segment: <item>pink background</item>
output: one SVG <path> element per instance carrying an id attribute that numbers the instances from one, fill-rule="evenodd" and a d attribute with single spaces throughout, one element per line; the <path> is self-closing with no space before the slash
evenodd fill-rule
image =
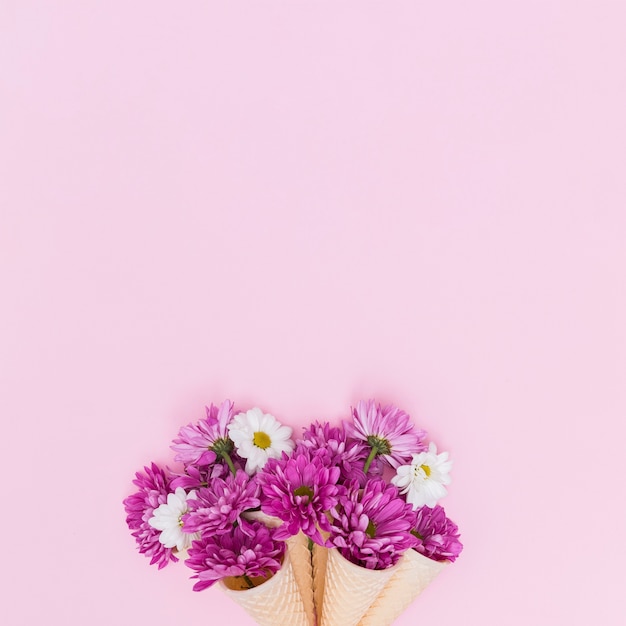
<path id="1" fill-rule="evenodd" d="M 626 215 L 626 11 L 622 2 L 128 2 L 40 2 L 5 0 L 0 4 L 0 200 L 2 455 L 3 623 L 13 626 L 41 624 L 92 625 L 251 624 L 251 620 L 216 589 L 194 594 L 183 565 L 159 572 L 135 552 L 120 501 L 131 492 L 133 473 L 147 462 L 171 462 L 168 444 L 180 426 L 202 417 L 204 404 L 230 397 L 241 407 L 258 405 L 296 427 L 316 418 L 340 419 L 359 398 L 374 396 L 403 406 L 456 461 L 449 496 L 442 503 L 462 529 L 465 552 L 396 623 L 408 624 L 621 624 L 624 612 L 625 509 L 623 476 L 626 354 Z"/>

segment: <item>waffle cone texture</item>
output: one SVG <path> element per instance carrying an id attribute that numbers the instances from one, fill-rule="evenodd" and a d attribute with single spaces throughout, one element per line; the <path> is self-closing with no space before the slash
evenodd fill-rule
<path id="1" fill-rule="evenodd" d="M 313 589 L 315 612 L 318 624 L 320 622 L 322 612 L 324 589 L 324 583 L 325 579 L 328 554 L 328 548 L 315 544 L 312 551 L 313 579 Z"/>
<path id="2" fill-rule="evenodd" d="M 355 565 L 343 557 L 336 548 L 327 550 L 322 602 L 320 626 L 357 626 L 363 617 L 397 571 L 398 565 L 385 570 L 371 570 Z"/>
<path id="3" fill-rule="evenodd" d="M 243 590 L 229 589 L 223 580 L 219 584 L 223 592 L 243 608 L 261 626 L 310 626 L 310 619 L 306 612 L 304 602 L 297 583 L 289 551 L 287 549 L 281 569 L 271 578 L 258 586 Z"/>
<path id="4" fill-rule="evenodd" d="M 359 622 L 359 626 L 390 626 L 434 579 L 446 566 L 449 562 L 439 562 L 430 559 L 410 548 L 402 557 L 397 566 L 397 570 L 383 590 Z"/>
<path id="5" fill-rule="evenodd" d="M 287 548 L 296 583 L 301 596 L 307 620 L 307 626 L 315 626 L 315 614 L 313 588 L 313 571 L 311 550 L 309 550 L 309 539 L 301 532 L 287 540 Z"/>
<path id="6" fill-rule="evenodd" d="M 371 570 L 355 565 L 343 557 L 337 549 L 329 549 L 315 544 L 311 552 L 307 537 L 301 532 L 287 540 L 286 553 L 282 568 L 272 578 L 252 589 L 235 590 L 221 582 L 222 591 L 243 607 L 260 626 L 390 626 L 449 563 L 433 561 L 410 548 L 395 566 L 386 570 Z M 271 527 L 279 526 L 282 521 L 258 512 L 253 517 Z"/>

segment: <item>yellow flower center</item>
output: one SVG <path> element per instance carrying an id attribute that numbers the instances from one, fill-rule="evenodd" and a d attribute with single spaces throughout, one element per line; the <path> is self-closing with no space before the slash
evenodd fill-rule
<path id="1" fill-rule="evenodd" d="M 429 466 L 427 465 L 421 465 L 420 468 L 421 469 L 423 470 L 426 476 L 426 477 L 430 477 L 431 474 L 431 470 Z"/>
<path id="2" fill-rule="evenodd" d="M 268 448 L 271 444 L 271 440 L 269 436 L 265 433 L 260 431 L 254 432 L 253 441 L 254 445 L 262 449 Z"/>

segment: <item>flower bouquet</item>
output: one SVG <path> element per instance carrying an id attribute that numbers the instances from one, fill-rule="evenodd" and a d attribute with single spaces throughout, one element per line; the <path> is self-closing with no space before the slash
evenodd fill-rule
<path id="1" fill-rule="evenodd" d="M 205 418 L 181 428 L 171 447 L 183 469 L 177 472 L 153 464 L 135 475 L 138 491 L 125 499 L 126 521 L 142 553 L 160 568 L 181 558 L 193 572 L 195 592 L 218 584 L 225 594 L 237 602 L 261 625 L 346 626 L 391 624 L 447 563 L 454 561 L 462 549 L 457 528 L 437 502 L 446 492 L 451 464 L 446 453 L 438 454 L 434 444 L 425 445 L 425 432 L 412 426 L 408 414 L 393 406 L 383 408 L 372 400 L 359 402 L 350 419 L 337 426 L 314 422 L 294 441 L 291 429 L 257 408 L 237 413 L 230 401 L 207 408 Z"/>

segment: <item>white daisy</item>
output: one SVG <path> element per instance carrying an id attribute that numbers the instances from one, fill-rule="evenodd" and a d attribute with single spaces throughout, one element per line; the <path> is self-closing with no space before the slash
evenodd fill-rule
<path id="1" fill-rule="evenodd" d="M 197 492 L 191 491 L 188 495 L 183 488 L 179 487 L 172 493 L 168 494 L 166 503 L 161 504 L 158 508 L 154 510 L 153 515 L 148 522 L 155 529 L 160 530 L 159 541 L 167 548 L 175 548 L 179 551 L 189 549 L 193 540 L 199 539 L 200 533 L 188 533 L 184 531 L 182 517 L 188 510 L 187 499 L 195 499 Z"/>
<path id="2" fill-rule="evenodd" d="M 241 457 L 246 459 L 245 471 L 250 475 L 263 468 L 269 458 L 280 458 L 283 452 L 291 453 L 295 447 L 295 443 L 291 440 L 292 428 L 282 425 L 270 414 L 265 414 L 258 408 L 253 408 L 245 413 L 241 413 L 235 416 L 228 427 L 229 435 L 235 446 L 237 454 Z"/>
<path id="3" fill-rule="evenodd" d="M 414 510 L 424 505 L 434 507 L 439 499 L 448 494 L 444 485 L 450 484 L 451 480 L 449 475 L 452 465 L 452 461 L 448 460 L 448 452 L 437 454 L 436 445 L 431 442 L 428 451 L 412 455 L 412 464 L 398 466 L 396 475 L 390 481 L 399 488 L 401 494 L 406 494 L 406 500 L 413 505 Z"/>

